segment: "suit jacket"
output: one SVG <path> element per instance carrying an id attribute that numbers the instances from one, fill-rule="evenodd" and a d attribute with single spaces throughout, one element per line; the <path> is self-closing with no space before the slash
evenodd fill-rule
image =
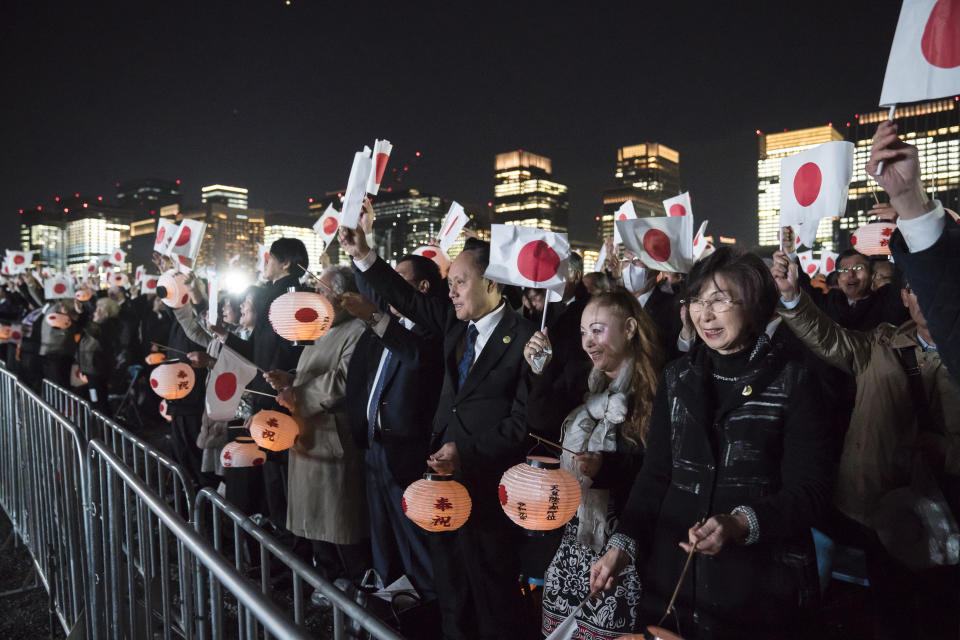
<path id="1" fill-rule="evenodd" d="M 509 522 L 503 513 L 498 500 L 499 479 L 506 469 L 523 460 L 523 453 L 530 446 L 527 441 L 526 404 L 529 387 L 528 367 L 523 357 L 523 347 L 537 328 L 508 306 L 502 318 L 477 358 L 461 388 L 457 387 L 459 358 L 466 336 L 468 323 L 457 319 L 450 301 L 418 293 L 381 259 L 377 258 L 375 263 L 360 276 L 402 314 L 431 333 L 443 336 L 444 378 L 433 425 L 433 447 L 455 441 L 461 461 L 460 478 L 470 493 L 473 504 L 471 524 L 480 527 L 501 527 Z"/>
<path id="2" fill-rule="evenodd" d="M 677 339 L 682 328 L 679 304 L 679 296 L 674 293 L 665 293 L 659 285 L 654 287 L 644 309 L 651 318 L 656 326 L 666 363 L 681 356 L 677 348 Z"/>

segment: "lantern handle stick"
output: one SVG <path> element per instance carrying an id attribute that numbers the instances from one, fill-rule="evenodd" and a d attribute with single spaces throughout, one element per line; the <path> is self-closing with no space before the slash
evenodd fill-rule
<path id="1" fill-rule="evenodd" d="M 528 433 L 529 436 L 543 443 L 558 449 L 565 451 L 574 455 L 579 455 L 579 453 L 572 450 L 561 445 L 541 437 L 532 433 Z"/>
<path id="2" fill-rule="evenodd" d="M 692 545 L 688 554 L 680 576 L 674 590 L 666 609 L 657 626 L 662 625 L 673 608 L 681 586 L 688 570 L 694 554 L 697 550 L 699 541 Z M 706 520 L 702 518 L 697 524 L 702 525 Z"/>
<path id="3" fill-rule="evenodd" d="M 251 393 L 268 397 L 275 398 L 278 396 L 276 395 L 258 391 L 247 388 L 245 388 L 243 392 L 247 392 Z"/>
<path id="4" fill-rule="evenodd" d="M 894 119 L 895 114 L 896 104 L 892 104 L 889 109 L 888 120 L 892 122 Z M 877 176 L 881 175 L 884 167 L 884 162 L 881 160 L 878 164 L 877 172 Z"/>
<path id="5" fill-rule="evenodd" d="M 301 268 L 305 273 L 313 277 L 319 285 L 328 291 L 332 296 L 337 297 L 337 294 L 316 275 L 303 266 L 298 263 L 297 266 Z"/>
<path id="6" fill-rule="evenodd" d="M 150 343 L 154 345 L 161 349 L 170 351 L 182 354 L 186 356 L 188 353 L 184 351 L 174 348 L 155 342 Z"/>

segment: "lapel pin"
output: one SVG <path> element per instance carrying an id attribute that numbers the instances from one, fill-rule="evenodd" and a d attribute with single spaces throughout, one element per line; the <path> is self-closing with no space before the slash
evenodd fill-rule
<path id="1" fill-rule="evenodd" d="M 509 336 L 504 336 L 502 340 L 504 344 L 509 344 L 511 341 L 511 337 Z"/>
<path id="2" fill-rule="evenodd" d="M 744 396 L 750 396 L 752 393 L 752 388 L 750 385 L 746 385 L 748 386 L 745 386 L 742 392 L 743 397 Z"/>

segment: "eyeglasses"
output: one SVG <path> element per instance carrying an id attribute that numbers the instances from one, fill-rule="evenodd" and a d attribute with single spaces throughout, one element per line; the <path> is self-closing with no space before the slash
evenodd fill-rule
<path id="1" fill-rule="evenodd" d="M 864 267 L 862 265 L 858 265 L 848 268 L 837 268 L 836 271 L 839 275 L 840 274 L 851 272 L 859 272 L 864 270 Z"/>
<path id="2" fill-rule="evenodd" d="M 691 312 L 700 313 L 705 309 L 709 310 L 716 314 L 721 314 L 729 312 L 734 306 L 743 302 L 727 298 L 713 298 L 705 300 L 698 298 L 692 298 L 681 301 L 683 304 L 687 304 Z"/>

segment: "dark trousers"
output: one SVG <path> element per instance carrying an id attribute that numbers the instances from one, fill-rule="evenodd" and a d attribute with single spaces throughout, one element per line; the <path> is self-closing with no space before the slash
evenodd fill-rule
<path id="1" fill-rule="evenodd" d="M 193 482 L 196 489 L 207 485 L 202 473 L 202 450 L 196 446 L 196 442 L 201 426 L 201 415 L 174 415 L 172 422 L 171 440 L 172 454 L 175 460 L 184 469 L 189 481 Z"/>
<path id="2" fill-rule="evenodd" d="M 458 532 L 430 535 L 429 542 L 434 570 L 436 592 L 442 615 L 443 636 L 448 640 L 497 639 L 516 637 L 518 621 L 522 620 L 522 610 L 517 549 L 518 532 L 510 528 L 510 523 L 504 518 L 502 526 L 477 527 L 472 517 Z"/>
<path id="3" fill-rule="evenodd" d="M 286 531 L 287 494 L 288 490 L 288 451 L 274 452 L 267 453 L 267 460 L 262 466 L 263 472 L 264 488 L 263 493 L 267 509 L 266 514 L 272 523 L 281 531 Z"/>
<path id="4" fill-rule="evenodd" d="M 405 487 L 397 482 L 390 471 L 383 446 L 376 441 L 365 455 L 366 492 L 370 518 L 373 566 L 388 585 L 405 574 L 425 601 L 435 599 L 432 564 L 428 550 L 425 532 L 404 515 L 402 508 L 402 498 Z"/>
<path id="5" fill-rule="evenodd" d="M 40 357 L 43 378 L 47 379 L 65 389 L 69 389 L 70 370 L 72 365 L 73 360 L 72 356 L 68 356 L 52 354 Z"/>
<path id="6" fill-rule="evenodd" d="M 85 374 L 88 380 L 87 389 L 87 395 L 93 407 L 105 415 L 111 417 L 109 402 L 109 390 L 108 386 L 109 380 L 106 375 L 96 374 Z"/>
<path id="7" fill-rule="evenodd" d="M 331 582 L 339 578 L 345 578 L 355 585 L 360 585 L 367 569 L 370 565 L 370 547 L 367 541 L 355 544 L 335 544 L 318 540 L 311 540 L 314 561 L 319 573 Z"/>

